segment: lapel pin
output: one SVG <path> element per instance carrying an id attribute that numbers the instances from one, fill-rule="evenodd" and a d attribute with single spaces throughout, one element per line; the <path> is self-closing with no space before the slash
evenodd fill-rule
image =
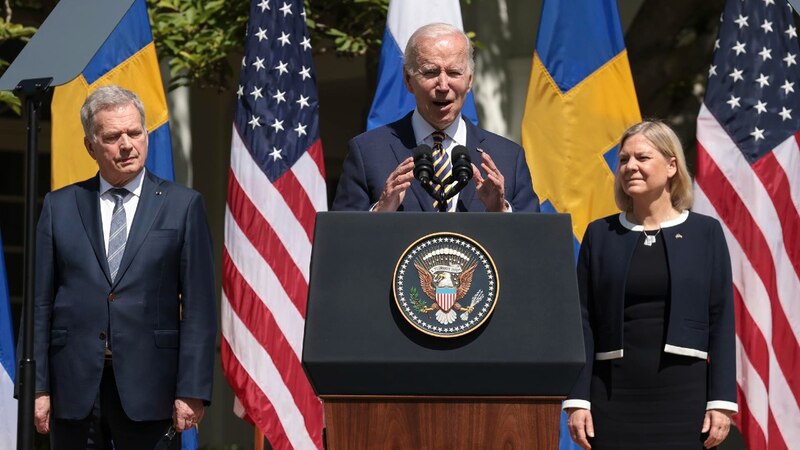
<path id="1" fill-rule="evenodd" d="M 155 195 L 159 196 L 162 195 L 162 191 L 155 191 Z"/>
<path id="2" fill-rule="evenodd" d="M 683 238 L 682 234 L 679 233 L 675 235 L 676 240 L 677 239 L 681 239 Z"/>

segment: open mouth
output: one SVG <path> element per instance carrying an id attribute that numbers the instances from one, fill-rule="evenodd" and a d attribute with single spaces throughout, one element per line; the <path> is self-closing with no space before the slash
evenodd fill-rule
<path id="1" fill-rule="evenodd" d="M 443 108 L 452 104 L 452 101 L 446 100 L 434 100 L 433 103 L 436 106 L 440 108 Z"/>

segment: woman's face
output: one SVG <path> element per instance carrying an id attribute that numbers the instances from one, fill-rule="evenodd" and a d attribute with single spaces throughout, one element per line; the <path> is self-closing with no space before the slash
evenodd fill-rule
<path id="1" fill-rule="evenodd" d="M 652 196 L 656 198 L 666 191 L 668 192 L 669 181 L 675 174 L 677 169 L 675 157 L 666 158 L 644 135 L 639 134 L 628 137 L 619 153 L 619 165 L 617 173 L 617 177 L 625 193 L 633 198 L 645 196 Z"/>

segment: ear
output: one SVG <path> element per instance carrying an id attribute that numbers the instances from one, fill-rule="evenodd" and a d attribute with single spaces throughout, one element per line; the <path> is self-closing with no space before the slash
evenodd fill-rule
<path id="1" fill-rule="evenodd" d="M 467 92 L 471 91 L 473 83 L 473 73 L 470 73 L 468 83 L 468 87 Z"/>
<path id="2" fill-rule="evenodd" d="M 96 154 L 95 156 L 94 150 L 92 146 L 92 142 L 89 137 L 84 136 L 84 145 L 90 157 L 96 161 L 97 159 Z"/>
<path id="3" fill-rule="evenodd" d="M 668 171 L 668 177 L 671 178 L 677 173 L 677 160 L 675 157 L 671 157 L 668 161 L 667 167 Z"/>
<path id="4" fill-rule="evenodd" d="M 413 91 L 411 87 L 411 74 L 409 74 L 404 68 L 403 70 L 403 77 L 404 85 L 408 92 L 413 94 Z"/>

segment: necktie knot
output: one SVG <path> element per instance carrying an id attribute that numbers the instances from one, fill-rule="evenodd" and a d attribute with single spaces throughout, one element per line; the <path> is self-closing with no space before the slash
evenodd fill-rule
<path id="1" fill-rule="evenodd" d="M 120 203 L 125 199 L 129 192 L 126 188 L 113 188 L 109 190 L 109 191 L 115 202 L 115 204 Z"/>
<path id="2" fill-rule="evenodd" d="M 443 142 L 445 138 L 445 133 L 437 130 L 432 133 L 431 136 L 433 140 L 433 148 L 436 149 L 442 149 L 443 147 Z"/>

